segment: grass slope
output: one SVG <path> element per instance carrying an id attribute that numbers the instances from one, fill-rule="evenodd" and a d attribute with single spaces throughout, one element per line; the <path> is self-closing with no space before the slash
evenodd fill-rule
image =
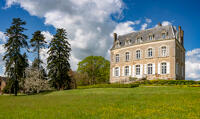
<path id="1" fill-rule="evenodd" d="M 90 119 L 111 118 L 116 119 L 120 118 L 127 119 L 153 119 L 151 118 L 159 119 L 157 118 L 166 119 L 194 119 L 200 117 L 200 88 L 196 87 L 140 87 L 136 88 L 109 88 L 87 89 L 82 89 L 63 91 L 52 92 L 47 94 L 43 94 L 27 96 L 0 96 L 0 118 L 5 119 L 66 119 L 75 118 Z"/>

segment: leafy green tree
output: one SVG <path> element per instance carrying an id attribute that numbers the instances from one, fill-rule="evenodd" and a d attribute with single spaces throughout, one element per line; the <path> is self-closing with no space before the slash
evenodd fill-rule
<path id="1" fill-rule="evenodd" d="M 49 55 L 48 59 L 47 60 L 48 66 L 47 66 L 49 73 L 48 71 L 48 75 L 51 80 L 52 85 L 57 89 L 60 90 L 62 90 L 70 87 L 70 77 L 68 76 L 68 72 L 70 69 L 69 59 L 70 55 L 71 47 L 68 41 L 67 35 L 65 29 L 57 29 L 57 32 L 53 37 L 50 44 L 48 53 Z"/>
<path id="2" fill-rule="evenodd" d="M 46 43 L 44 35 L 40 32 L 42 31 L 36 31 L 35 33 L 34 31 L 33 38 L 29 41 L 31 42 L 31 46 L 35 48 L 32 50 L 35 52 L 37 52 L 37 58 L 33 61 L 35 61 L 34 64 L 35 62 L 35 66 L 37 66 L 39 72 L 40 68 L 40 66 L 42 62 L 40 58 L 40 49 L 45 47 L 45 43 Z"/>
<path id="3" fill-rule="evenodd" d="M 23 78 L 25 77 L 25 70 L 27 66 L 28 68 L 28 60 L 26 54 L 27 53 L 21 54 L 21 49 L 24 48 L 28 48 L 28 44 L 26 40 L 28 37 L 24 34 L 23 33 L 26 29 L 23 27 L 21 27 L 27 23 L 19 18 L 14 18 L 12 22 L 12 25 L 6 31 L 6 33 L 5 33 L 8 38 L 8 40 L 4 47 L 5 47 L 6 51 L 5 55 L 4 55 L 3 59 L 6 63 L 6 68 L 5 72 L 12 81 L 14 83 L 11 83 L 14 91 L 15 97 L 17 94 L 17 92 L 19 88 L 19 81 Z"/>
<path id="4" fill-rule="evenodd" d="M 81 73 L 82 74 L 87 74 L 89 78 L 89 80 L 88 84 L 106 83 L 108 83 L 109 79 L 110 63 L 110 62 L 103 57 L 101 56 L 89 56 L 87 57 L 80 62 L 78 64 L 78 68 L 77 72 Z"/>

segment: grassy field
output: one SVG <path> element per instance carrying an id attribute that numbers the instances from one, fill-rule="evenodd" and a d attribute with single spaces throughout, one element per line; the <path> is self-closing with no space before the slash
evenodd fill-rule
<path id="1" fill-rule="evenodd" d="M 119 119 L 117 118 L 126 119 L 134 119 L 132 118 L 141 119 L 191 119 L 200 118 L 200 87 L 171 87 L 149 87 L 127 88 L 107 88 L 85 89 L 80 89 L 64 91 L 60 91 L 43 94 L 27 96 L 0 96 L 0 118 L 3 119 L 71 119 L 71 118 L 75 119 L 79 118 L 84 119 L 104 119 L 108 118 Z"/>

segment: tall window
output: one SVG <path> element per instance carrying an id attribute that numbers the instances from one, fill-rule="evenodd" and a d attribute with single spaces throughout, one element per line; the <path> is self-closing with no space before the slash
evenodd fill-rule
<path id="1" fill-rule="evenodd" d="M 125 66 L 125 76 L 129 76 L 129 66 Z"/>
<path id="2" fill-rule="evenodd" d="M 166 74 L 167 72 L 167 64 L 165 63 L 161 63 L 161 70 L 162 74 Z"/>
<path id="3" fill-rule="evenodd" d="M 166 37 L 166 33 L 162 33 L 162 38 L 165 39 Z"/>
<path id="4" fill-rule="evenodd" d="M 148 51 L 148 57 L 152 57 L 153 56 L 153 52 L 152 48 L 149 48 Z"/>
<path id="5" fill-rule="evenodd" d="M 164 47 L 161 47 L 161 52 L 163 57 L 164 56 L 165 57 L 167 53 L 167 49 L 166 46 L 162 46 Z"/>
<path id="6" fill-rule="evenodd" d="M 116 62 L 119 62 L 119 54 L 116 54 Z"/>
<path id="7" fill-rule="evenodd" d="M 129 61 L 130 55 L 129 51 L 128 53 L 127 51 L 125 54 L 125 60 L 128 61 Z"/>
<path id="8" fill-rule="evenodd" d="M 142 42 L 142 37 L 138 37 L 140 38 L 137 38 L 136 43 L 138 43 Z"/>
<path id="9" fill-rule="evenodd" d="M 149 38 L 149 40 L 153 40 L 153 35 L 150 35 Z"/>
<path id="10" fill-rule="evenodd" d="M 148 74 L 152 74 L 153 68 L 152 69 L 152 64 L 148 64 Z"/>
<path id="11" fill-rule="evenodd" d="M 119 76 L 119 67 L 116 67 L 115 70 L 115 76 Z"/>
<path id="12" fill-rule="evenodd" d="M 136 59 L 140 59 L 141 56 L 140 51 L 141 50 L 137 50 L 136 53 Z"/>
<path id="13" fill-rule="evenodd" d="M 136 65 L 136 75 L 140 75 L 140 65 Z"/>

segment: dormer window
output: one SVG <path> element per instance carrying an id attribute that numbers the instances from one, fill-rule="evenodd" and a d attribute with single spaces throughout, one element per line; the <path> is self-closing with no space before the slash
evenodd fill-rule
<path id="1" fill-rule="evenodd" d="M 149 35 L 149 40 L 153 40 L 154 38 L 154 36 L 153 35 Z"/>
<path id="2" fill-rule="evenodd" d="M 137 38 L 136 43 L 138 43 L 142 42 L 142 37 L 138 37 L 140 38 Z"/>
<path id="3" fill-rule="evenodd" d="M 166 33 L 162 33 L 162 38 L 165 39 L 166 37 Z"/>

